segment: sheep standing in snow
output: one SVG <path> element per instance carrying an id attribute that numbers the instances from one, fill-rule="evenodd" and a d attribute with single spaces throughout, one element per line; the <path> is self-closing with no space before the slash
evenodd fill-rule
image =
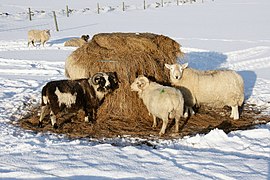
<path id="1" fill-rule="evenodd" d="M 51 35 L 50 34 L 50 30 L 32 30 L 28 31 L 28 48 L 31 42 L 33 46 L 35 46 L 35 42 L 41 42 L 41 43 L 43 46 L 44 48 L 44 45 L 49 39 Z"/>
<path id="2" fill-rule="evenodd" d="M 244 83 L 242 77 L 234 71 L 230 70 L 217 70 L 201 71 L 190 68 L 188 68 L 188 63 L 182 64 L 184 65 L 176 64 L 170 65 L 165 63 L 165 67 L 170 70 L 170 80 L 172 85 L 182 88 L 186 89 L 189 94 L 183 93 L 186 102 L 189 107 L 196 105 L 207 105 L 211 107 L 216 107 L 220 108 L 225 106 L 229 106 L 232 108 L 230 117 L 234 119 L 239 119 L 239 115 L 238 106 L 242 106 L 244 99 Z"/>
<path id="3" fill-rule="evenodd" d="M 137 91 L 139 96 L 143 101 L 148 110 L 153 116 L 153 127 L 157 126 L 156 125 L 156 117 L 157 117 L 163 120 L 162 128 L 161 129 L 159 133 L 160 135 L 164 135 L 168 122 L 169 118 L 171 119 L 175 118 L 175 132 L 177 133 L 179 130 L 179 125 L 180 117 L 184 116 L 183 115 L 184 101 L 181 91 L 173 87 L 163 86 L 157 83 L 149 81 L 150 80 L 146 77 L 141 75 L 137 78 L 134 81 L 131 85 L 131 90 L 133 91 Z"/>
<path id="4" fill-rule="evenodd" d="M 64 43 L 64 47 L 65 46 L 80 47 L 86 43 L 88 42 L 89 36 L 90 35 L 82 35 L 81 38 L 74 38 L 69 40 Z"/>

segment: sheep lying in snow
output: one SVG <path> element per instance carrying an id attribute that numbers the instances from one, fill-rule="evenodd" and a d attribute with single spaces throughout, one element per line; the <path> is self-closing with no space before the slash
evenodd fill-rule
<path id="1" fill-rule="evenodd" d="M 42 89 L 41 112 L 39 123 L 39 127 L 42 127 L 42 122 L 45 116 L 48 109 L 51 109 L 50 113 L 51 123 L 54 128 L 57 128 L 58 126 L 56 122 L 56 115 L 61 111 L 65 109 L 72 110 L 76 110 L 83 109 L 85 113 L 85 121 L 88 122 L 90 118 L 94 121 L 95 117 L 96 111 L 104 98 L 106 94 L 113 92 L 114 90 L 118 88 L 118 82 L 117 73 L 108 72 L 106 73 L 97 73 L 90 78 L 86 79 L 69 80 L 65 80 L 53 81 L 47 83 Z"/>
<path id="2" fill-rule="evenodd" d="M 232 108 L 230 117 L 234 119 L 239 119 L 239 115 L 238 106 L 242 106 L 244 99 L 244 83 L 242 77 L 234 71 L 230 70 L 223 70 L 201 71 L 190 68 L 187 69 L 188 63 L 182 65 L 178 64 L 169 65 L 168 63 L 164 65 L 170 70 L 170 80 L 172 85 L 185 89 L 187 93 L 183 93 L 185 100 L 185 104 L 187 101 L 187 106 L 191 107 L 195 105 L 195 104 L 199 105 L 203 104 L 212 107 L 220 107 L 229 106 Z"/>
<path id="3" fill-rule="evenodd" d="M 156 125 L 156 117 L 157 117 L 163 120 L 162 128 L 161 129 L 159 133 L 160 135 L 164 135 L 168 122 L 169 118 L 171 119 L 175 118 L 175 132 L 179 132 L 179 123 L 180 117 L 184 116 L 183 115 L 184 101 L 181 91 L 173 87 L 163 86 L 157 83 L 149 81 L 150 80 L 146 77 L 141 75 L 137 78 L 134 81 L 131 85 L 131 90 L 133 91 L 137 91 L 140 98 L 142 99 L 148 110 L 153 116 L 153 127 L 157 126 Z"/>
<path id="4" fill-rule="evenodd" d="M 80 47 L 86 43 L 88 42 L 89 36 L 90 35 L 82 35 L 81 38 L 74 38 L 69 40 L 64 43 L 64 47 L 65 46 Z"/>
<path id="5" fill-rule="evenodd" d="M 50 30 L 32 30 L 28 31 L 28 47 L 31 42 L 33 46 L 35 46 L 35 42 L 41 42 L 41 43 L 43 46 L 44 48 L 44 45 L 49 39 L 51 35 L 50 34 Z"/>

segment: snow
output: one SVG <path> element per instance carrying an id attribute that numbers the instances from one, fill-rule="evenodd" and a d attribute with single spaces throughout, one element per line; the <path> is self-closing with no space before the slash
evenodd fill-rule
<path id="1" fill-rule="evenodd" d="M 147 9 L 143 10 L 143 1 L 125 0 L 125 12 L 122 11 L 122 1 L 104 0 L 94 1 L 80 0 L 76 1 L 66 0 L 49 1 L 35 0 L 22 1 L 18 0 L 0 0 L 0 153 L 0 179 L 28 179 L 32 178 L 47 179 L 55 178 L 76 179 L 192 179 L 270 179 L 270 123 L 258 126 L 254 130 L 236 131 L 226 134 L 222 130 L 216 129 L 205 135 L 188 136 L 181 139 L 167 140 L 156 139 L 148 141 L 144 139 L 127 137 L 100 140 L 90 139 L 69 139 L 62 135 L 47 133 L 35 133 L 19 128 L 15 124 L 26 112 L 25 105 L 34 104 L 39 107 L 41 88 L 47 81 L 64 78 L 64 63 L 66 58 L 75 48 L 63 47 L 64 42 L 71 37 L 78 37 L 82 34 L 92 35 L 102 32 L 149 32 L 167 35 L 180 43 L 186 55 L 180 62 L 188 62 L 191 67 L 202 69 L 209 69 L 230 68 L 240 73 L 245 82 L 245 98 L 248 103 L 255 104 L 262 109 L 265 114 L 270 114 L 270 10 L 270 2 L 266 0 L 206 0 L 177 6 L 175 1 L 164 0 L 164 7 L 160 6 L 160 1 L 147 0 Z M 48 43 L 45 47 L 27 47 L 27 33 L 28 29 L 51 29 L 52 36 Z M 60 31 L 56 33 L 52 16 L 52 11 L 56 11 Z M 27 13 L 29 6 L 35 14 L 32 21 L 28 20 Z M 68 19 L 64 11 L 67 4 L 73 10 Z M 96 12 L 97 2 L 101 6 L 100 15 Z"/>

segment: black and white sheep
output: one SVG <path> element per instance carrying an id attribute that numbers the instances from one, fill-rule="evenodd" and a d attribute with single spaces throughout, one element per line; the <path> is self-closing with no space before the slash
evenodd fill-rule
<path id="1" fill-rule="evenodd" d="M 31 42 L 33 46 L 35 46 L 35 42 L 41 42 L 41 43 L 43 46 L 44 48 L 44 45 L 49 39 L 51 35 L 50 34 L 50 30 L 29 30 L 28 33 L 28 48 Z"/>
<path id="2" fill-rule="evenodd" d="M 232 108 L 230 117 L 234 119 L 239 119 L 239 113 L 238 106 L 242 106 L 244 99 L 244 82 L 241 76 L 234 71 L 230 70 L 217 70 L 201 71 L 190 68 L 188 68 L 188 63 L 182 64 L 174 64 L 170 65 L 165 63 L 165 67 L 170 70 L 170 78 L 171 84 L 180 88 L 182 93 L 182 89 L 186 90 L 186 93 L 183 93 L 185 99 L 185 102 L 190 108 L 195 105 L 206 105 L 212 107 L 220 107 L 229 106 Z"/>
<path id="3" fill-rule="evenodd" d="M 153 116 L 153 127 L 157 126 L 156 125 L 156 117 L 157 117 L 163 120 L 162 128 L 161 129 L 159 133 L 162 136 L 165 132 L 168 122 L 169 119 L 175 119 L 175 132 L 177 133 L 179 130 L 179 122 L 181 117 L 183 117 L 184 105 L 184 100 L 182 94 L 178 89 L 171 87 L 161 85 L 155 82 L 150 81 L 147 77 L 140 75 L 139 77 L 135 79 L 133 83 L 131 85 L 131 90 L 133 91 L 137 91 L 139 96 L 143 101 L 143 102 L 147 108 L 148 112 L 152 114 Z"/>
<path id="4" fill-rule="evenodd" d="M 92 78 L 72 80 L 61 80 L 48 82 L 42 89 L 41 108 L 41 112 L 39 122 L 39 127 L 42 127 L 42 121 L 50 108 L 50 115 L 51 123 L 54 128 L 57 128 L 58 126 L 56 122 L 56 115 L 61 111 L 65 109 L 72 111 L 78 111 L 79 109 L 83 109 L 85 113 L 85 121 L 88 122 L 95 119 L 96 112 L 98 108 L 102 102 L 106 94 L 113 92 L 114 90 L 118 88 L 118 78 L 116 72 L 100 72 L 92 76 Z"/>

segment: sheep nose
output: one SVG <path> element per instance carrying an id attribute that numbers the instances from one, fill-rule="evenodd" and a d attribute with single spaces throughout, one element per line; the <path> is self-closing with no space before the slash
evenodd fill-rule
<path id="1" fill-rule="evenodd" d="M 175 76 L 175 79 L 179 79 L 179 76 Z"/>

